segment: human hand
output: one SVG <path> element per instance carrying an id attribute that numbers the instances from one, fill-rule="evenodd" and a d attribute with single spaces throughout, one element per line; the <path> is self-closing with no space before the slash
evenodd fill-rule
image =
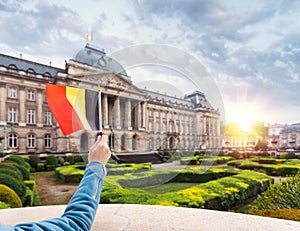
<path id="1" fill-rule="evenodd" d="M 109 159 L 111 155 L 111 153 L 108 144 L 108 137 L 105 135 L 101 135 L 103 136 L 98 136 L 98 137 L 95 143 L 90 147 L 89 152 L 88 158 L 88 162 L 97 161 L 103 164 L 106 164 Z"/>

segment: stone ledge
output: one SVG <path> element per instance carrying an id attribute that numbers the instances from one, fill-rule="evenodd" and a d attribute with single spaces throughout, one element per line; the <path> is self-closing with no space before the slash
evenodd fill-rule
<path id="1" fill-rule="evenodd" d="M 241 214 L 237 213 L 225 212 L 210 210 L 161 206 L 121 204 L 100 204 L 92 229 L 93 231 L 103 230 L 107 230 L 111 231 L 116 230 L 137 230 L 141 231 L 146 230 L 195 230 L 226 231 L 255 230 L 274 231 L 283 230 L 296 231 L 300 230 L 300 222 Z M 33 221 L 37 221 L 59 217 L 67 206 L 63 205 L 58 206 L 46 206 L 11 209 L 0 210 L 0 223 L 13 225 L 19 223 Z"/>

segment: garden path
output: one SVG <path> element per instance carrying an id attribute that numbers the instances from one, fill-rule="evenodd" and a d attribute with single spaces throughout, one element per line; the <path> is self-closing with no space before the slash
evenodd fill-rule
<path id="1" fill-rule="evenodd" d="M 74 193 L 78 186 L 77 184 L 59 184 L 53 179 L 54 175 L 54 171 L 50 171 L 52 172 L 47 172 L 39 174 L 36 175 L 35 178 L 38 194 L 40 198 L 41 204 L 42 205 L 60 205 L 67 204 L 70 199 Z"/>

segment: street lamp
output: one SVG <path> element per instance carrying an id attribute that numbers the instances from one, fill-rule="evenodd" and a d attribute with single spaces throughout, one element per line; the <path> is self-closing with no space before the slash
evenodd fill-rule
<path id="1" fill-rule="evenodd" d="M 3 154 L 5 155 L 9 153 L 9 150 L 7 148 L 7 127 L 5 123 L 4 125 L 4 129 L 3 127 L 4 133 L 4 139 L 3 150 Z M 13 131 L 14 127 L 13 128 L 14 124 L 13 121 L 10 121 L 10 131 Z"/>

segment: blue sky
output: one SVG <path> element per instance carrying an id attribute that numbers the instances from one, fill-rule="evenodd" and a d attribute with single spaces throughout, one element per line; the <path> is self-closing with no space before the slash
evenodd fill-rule
<path id="1" fill-rule="evenodd" d="M 46 1 L 42 0 L 0 0 L 0 52 L 17 57 L 21 52 L 24 58 L 48 64 L 50 60 L 54 66 L 63 67 L 64 61 L 74 57 L 77 51 L 83 48 L 86 42 L 86 34 L 93 31 L 93 44 L 104 49 L 109 54 L 130 46 L 147 43 L 162 44 L 173 46 L 199 59 L 216 83 L 222 96 L 226 112 L 225 117 L 227 122 L 234 121 L 245 124 L 257 120 L 261 120 L 267 123 L 291 123 L 300 122 L 300 78 L 299 74 L 300 48 L 300 2 L 291 0 L 243 0 L 187 0 L 183 1 L 173 0 L 162 1 L 158 0 L 144 1 L 140 0 L 126 1 L 105 1 L 87 0 L 83 1 L 65 0 Z M 145 70 L 138 69 L 129 71 L 134 80 L 134 75 L 145 75 L 145 82 L 154 72 L 150 69 Z M 182 87 L 175 84 L 176 89 Z"/>

